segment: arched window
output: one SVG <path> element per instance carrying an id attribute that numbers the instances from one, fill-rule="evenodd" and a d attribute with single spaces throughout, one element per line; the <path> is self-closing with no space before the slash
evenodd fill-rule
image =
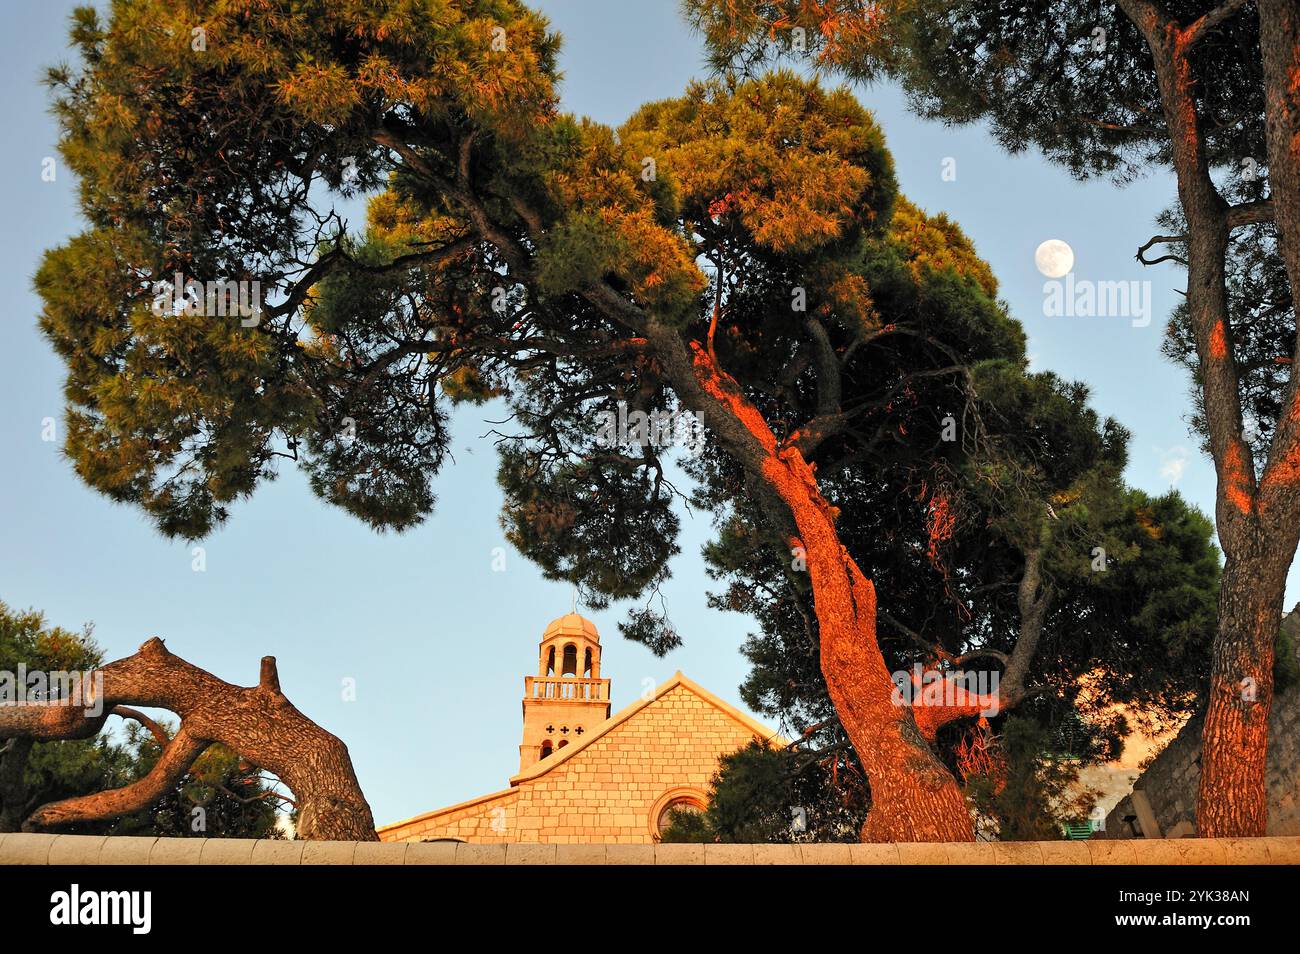
<path id="1" fill-rule="evenodd" d="M 561 749 L 569 744 L 568 739 L 562 739 L 559 743 L 557 748 Z"/>
<path id="2" fill-rule="evenodd" d="M 672 823 L 676 814 L 701 814 L 705 809 L 698 800 L 690 797 L 685 797 L 671 801 L 662 808 L 656 820 L 656 826 L 658 833 L 662 835 Z"/>
<path id="3" fill-rule="evenodd" d="M 541 753 L 540 757 L 544 759 L 550 756 L 553 751 L 553 745 L 551 740 L 548 739 L 543 741 L 541 748 Z"/>
<path id="4" fill-rule="evenodd" d="M 577 650 L 575 644 L 569 644 L 564 647 L 562 661 L 562 668 L 561 675 L 566 676 L 575 676 L 577 671 Z"/>
<path id="5" fill-rule="evenodd" d="M 549 677 L 555 675 L 555 646 L 549 647 L 545 675 Z"/>
<path id="6" fill-rule="evenodd" d="M 585 652 L 584 667 L 583 674 L 584 678 L 590 678 L 592 674 L 592 652 L 589 647 Z"/>
<path id="7" fill-rule="evenodd" d="M 665 792 L 656 800 L 647 817 L 648 832 L 654 841 L 659 841 L 663 833 L 672 823 L 675 817 L 680 814 L 696 814 L 706 811 L 709 797 L 698 789 L 686 786 L 671 789 Z"/>

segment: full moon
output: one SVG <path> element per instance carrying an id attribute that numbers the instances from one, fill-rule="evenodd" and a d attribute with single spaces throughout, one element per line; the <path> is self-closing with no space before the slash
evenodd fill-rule
<path id="1" fill-rule="evenodd" d="M 1071 271 L 1074 263 L 1074 254 L 1072 248 L 1064 241 L 1057 239 L 1050 239 L 1041 243 L 1036 249 L 1034 258 L 1037 269 L 1045 276 L 1052 278 L 1061 278 Z"/>

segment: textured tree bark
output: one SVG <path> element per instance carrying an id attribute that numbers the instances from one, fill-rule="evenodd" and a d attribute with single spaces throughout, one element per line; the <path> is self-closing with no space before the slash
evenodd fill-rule
<path id="1" fill-rule="evenodd" d="M 1267 834 L 1267 795 L 1265 779 L 1269 716 L 1272 702 L 1274 646 L 1283 609 L 1286 563 L 1280 564 L 1265 548 L 1238 546 L 1227 559 L 1220 590 L 1218 637 L 1213 645 L 1211 684 L 1203 732 L 1196 832 L 1202 837 L 1232 837 Z"/>
<path id="2" fill-rule="evenodd" d="M 819 631 L 821 668 L 835 709 L 867 775 L 871 791 L 871 808 L 860 835 L 862 841 L 973 841 L 972 819 L 956 779 L 935 755 L 918 728 L 911 707 L 900 703 L 877 640 L 876 590 L 841 543 L 834 526 L 835 512 L 819 492 L 813 472 L 796 448 L 775 449 L 762 468 L 772 487 L 790 510 L 799 534 L 791 543 L 802 548 L 810 576 Z"/>
<path id="3" fill-rule="evenodd" d="M 1238 457 L 1231 447 L 1220 470 L 1220 515 L 1231 522 L 1227 533 L 1220 533 L 1226 560 L 1220 595 L 1220 629 L 1213 653 L 1211 689 L 1204 728 L 1198 808 L 1198 834 L 1204 837 L 1265 835 L 1267 823 L 1266 760 L 1274 652 L 1283 607 L 1285 576 L 1300 540 L 1300 379 L 1294 371 L 1266 466 L 1255 487 L 1249 457 Z M 1293 0 L 1258 0 L 1271 206 L 1279 247 L 1293 293 L 1300 288 L 1300 9 Z M 1300 341 L 1291 364 L 1300 368 Z"/>
<path id="4" fill-rule="evenodd" d="M 1265 94 L 1265 123 L 1268 154 L 1270 192 L 1281 252 L 1293 293 L 1300 287 L 1300 7 L 1292 0 L 1258 0 L 1261 54 Z"/>
<path id="5" fill-rule="evenodd" d="M 747 470 L 772 518 L 796 529 L 791 544 L 802 548 L 810 577 L 819 632 L 821 665 L 835 709 L 869 779 L 872 806 L 860 834 L 862 841 L 974 841 L 973 821 L 958 783 L 922 737 L 910 706 L 900 703 L 876 637 L 876 597 L 874 587 L 848 553 L 835 529 L 836 511 L 820 493 L 813 469 L 792 442 L 781 446 L 758 410 L 746 399 L 737 384 L 717 366 L 701 342 L 683 343 L 675 331 L 652 324 L 647 335 L 680 397 L 700 415 Z"/>
<path id="6" fill-rule="evenodd" d="M 181 716 L 181 725 L 152 772 L 144 779 L 124 788 L 51 803 L 36 809 L 23 824 L 24 830 L 117 817 L 147 807 L 182 777 L 207 746 L 216 741 L 282 780 L 294 793 L 299 810 L 298 836 L 310 840 L 377 840 L 372 814 L 358 783 L 345 744 L 298 711 L 280 690 L 273 657 L 263 658 L 260 684 L 250 688 L 231 685 L 171 654 L 159 638 L 147 641 L 137 653 L 102 667 L 102 696 L 94 697 L 94 680 L 87 680 L 87 696 L 80 705 L 44 702 L 0 708 L 0 737 L 37 740 L 88 738 L 98 733 L 115 706 L 127 704 L 168 709 Z"/>
<path id="7" fill-rule="evenodd" d="M 1216 24 L 1237 13 L 1244 4 L 1233 1 L 1187 27 L 1172 21 L 1149 0 L 1119 0 L 1121 7 L 1144 35 L 1153 57 L 1187 231 L 1188 314 L 1195 333 L 1204 409 L 1217 476 L 1216 525 L 1225 560 L 1202 749 L 1202 770 L 1198 802 L 1198 834 L 1204 837 L 1263 836 L 1267 820 L 1264 780 L 1274 647 L 1281 619 L 1283 578 L 1296 549 L 1300 519 L 1300 397 L 1294 370 L 1265 468 L 1257 477 L 1251 449 L 1243 437 L 1239 374 L 1234 357 L 1224 271 L 1231 226 L 1255 219 L 1230 209 L 1212 181 L 1202 140 L 1191 61 L 1193 50 Z M 1292 288 L 1300 287 L 1300 68 L 1295 60 L 1300 38 L 1300 17 L 1293 0 L 1259 0 L 1272 218 Z"/>
<path id="8" fill-rule="evenodd" d="M 867 775 L 871 793 L 871 808 L 859 836 L 863 842 L 974 841 L 971 815 L 955 777 L 938 759 L 917 726 L 912 707 L 898 704 L 893 683 L 876 639 L 876 590 L 827 526 L 816 528 L 814 515 L 802 514 L 796 519 L 801 526 L 819 624 L 821 666 L 832 701 Z M 820 502 L 811 497 L 810 507 Z"/>

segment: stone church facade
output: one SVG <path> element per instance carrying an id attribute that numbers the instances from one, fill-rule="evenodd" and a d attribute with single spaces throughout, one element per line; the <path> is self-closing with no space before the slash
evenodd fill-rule
<path id="1" fill-rule="evenodd" d="M 455 840 L 476 843 L 576 843 L 647 844 L 655 842 L 672 808 L 703 809 L 719 758 L 755 740 L 776 740 L 775 733 L 679 673 L 617 714 L 610 716 L 610 680 L 600 676 L 600 642 L 595 625 L 573 612 L 549 624 L 539 645 L 538 674 L 525 677 L 519 771 L 505 789 L 379 828 L 380 839 L 385 842 Z"/>

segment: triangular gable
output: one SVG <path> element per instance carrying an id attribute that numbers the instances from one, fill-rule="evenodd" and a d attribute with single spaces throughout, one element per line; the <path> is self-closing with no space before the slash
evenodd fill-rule
<path id="1" fill-rule="evenodd" d="M 741 725 L 757 738 L 784 744 L 785 740 L 769 728 L 692 681 L 678 671 L 669 680 L 657 687 L 649 698 L 640 698 L 603 723 L 580 742 L 566 746 L 522 772 L 508 779 L 511 786 L 516 786 L 522 782 L 541 777 L 574 757 L 646 708 L 653 704 L 674 688 L 681 687 L 692 693 Z"/>

